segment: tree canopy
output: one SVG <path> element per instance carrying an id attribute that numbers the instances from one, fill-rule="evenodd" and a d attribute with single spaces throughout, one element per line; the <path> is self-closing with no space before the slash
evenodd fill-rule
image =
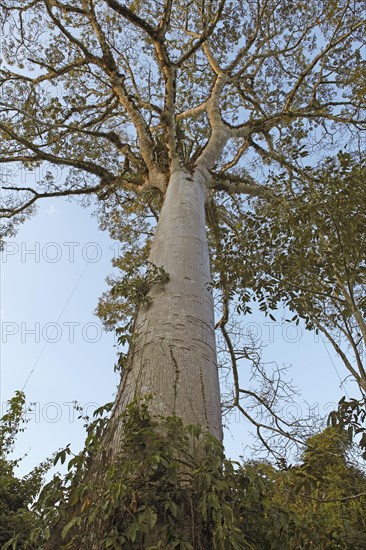
<path id="1" fill-rule="evenodd" d="M 16 169 L 3 188 L 1 215 L 11 222 L 3 230 L 12 232 L 15 222 L 24 220 L 40 198 L 64 195 L 73 196 L 124 197 L 152 190 L 165 191 L 170 171 L 178 164 L 204 172 L 210 188 L 250 194 L 264 194 L 269 163 L 298 173 L 304 149 L 316 155 L 333 148 L 338 137 L 356 142 L 363 123 L 364 71 L 361 59 L 364 36 L 363 8 L 359 1 L 277 2 L 273 0 L 186 2 L 167 0 L 164 4 L 153 1 L 121 3 L 117 0 L 89 0 L 65 2 L 54 0 L 34 0 L 17 4 L 12 1 L 1 1 L 1 19 L 4 37 L 0 111 L 1 163 L 28 168 L 40 167 L 36 185 L 25 185 Z M 68 169 L 60 175 L 51 166 Z"/>

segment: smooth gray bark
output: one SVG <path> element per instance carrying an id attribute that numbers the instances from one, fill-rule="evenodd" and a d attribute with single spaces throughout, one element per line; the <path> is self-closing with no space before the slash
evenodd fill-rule
<path id="1" fill-rule="evenodd" d="M 150 261 L 165 270 L 169 275 L 169 281 L 164 284 L 157 284 L 150 292 L 152 303 L 140 308 L 135 325 L 137 338 L 119 389 L 113 416 L 117 417 L 131 400 L 152 393 L 151 411 L 154 414 L 166 416 L 174 414 L 182 418 L 183 422 L 198 424 L 221 440 L 222 436 L 221 411 L 214 327 L 214 313 L 209 258 L 205 222 L 205 188 L 199 171 L 193 176 L 181 170 L 177 170 L 171 175 L 150 255 Z M 114 427 L 113 439 L 116 444 L 122 435 L 123 427 L 117 423 Z"/>

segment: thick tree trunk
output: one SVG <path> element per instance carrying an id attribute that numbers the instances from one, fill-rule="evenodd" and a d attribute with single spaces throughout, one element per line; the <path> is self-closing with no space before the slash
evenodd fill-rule
<path id="1" fill-rule="evenodd" d="M 104 486 L 108 481 L 107 471 L 114 461 L 121 446 L 124 428 L 121 414 L 130 402 L 147 394 L 153 395 L 149 405 L 151 414 L 166 416 L 175 415 L 181 418 L 184 424 L 197 424 L 221 440 L 222 436 L 221 412 L 214 326 L 214 313 L 205 222 L 205 189 L 198 171 L 194 177 L 183 171 L 176 171 L 171 176 L 152 247 L 150 261 L 163 268 L 169 275 L 169 281 L 163 284 L 158 282 L 150 291 L 151 303 L 141 307 L 138 313 L 135 326 L 137 337 L 128 358 L 128 367 L 123 375 L 115 404 L 100 451 L 95 456 L 89 468 L 88 479 L 84 480 L 89 487 L 88 500 L 98 503 L 104 492 Z M 74 544 L 73 548 L 100 550 L 102 540 L 108 527 L 100 515 L 90 524 L 86 515 L 77 530 L 83 541 L 81 547 Z M 77 505 L 69 507 L 64 518 L 55 528 L 45 548 L 49 550 L 60 547 L 62 543 L 61 530 L 70 519 L 81 514 L 85 504 L 85 499 Z"/>
<path id="2" fill-rule="evenodd" d="M 184 423 L 198 424 L 222 440 L 221 412 L 214 328 L 214 313 L 205 222 L 205 190 L 198 171 L 193 177 L 183 171 L 175 171 L 170 179 L 150 255 L 150 261 L 165 270 L 169 275 L 169 282 L 155 285 L 149 294 L 152 300 L 151 304 L 141 307 L 135 325 L 137 337 L 127 371 L 123 375 L 113 414 L 115 420 L 131 400 L 152 393 L 151 410 L 153 414 L 166 416 L 174 414 L 182 418 Z M 112 420 L 113 442 L 117 447 L 123 431 L 121 424 Z"/>

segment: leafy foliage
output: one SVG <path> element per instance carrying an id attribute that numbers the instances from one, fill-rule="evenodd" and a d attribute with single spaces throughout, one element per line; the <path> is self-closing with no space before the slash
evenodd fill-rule
<path id="1" fill-rule="evenodd" d="M 284 173 L 274 177 L 274 195 L 269 201 L 259 200 L 254 211 L 241 211 L 228 221 L 224 239 L 226 251 L 225 265 L 229 272 L 231 292 L 237 291 L 240 296 L 239 312 L 247 311 L 249 301 L 253 296 L 259 303 L 259 309 L 272 316 L 279 303 L 286 305 L 292 316 L 285 321 L 299 323 L 300 318 L 304 319 L 307 328 L 321 331 L 332 344 L 348 369 L 362 388 L 366 389 L 366 375 L 363 359 L 362 349 L 366 342 L 366 260 L 365 253 L 366 231 L 366 196 L 364 189 L 366 170 L 365 160 L 341 151 L 336 158 L 330 158 L 316 169 L 307 168 L 298 176 L 287 178 Z M 222 213 L 224 223 L 228 214 Z"/>
<path id="2" fill-rule="evenodd" d="M 36 515 L 30 508 L 41 488 L 44 476 L 50 465 L 48 460 L 31 471 L 28 475 L 21 479 L 17 478 L 15 474 L 15 468 L 19 464 L 19 460 L 11 458 L 14 448 L 15 441 L 18 433 L 23 431 L 25 399 L 23 392 L 16 392 L 13 398 L 9 400 L 7 410 L 0 420 L 0 545 L 2 549 L 9 548 L 24 548 L 28 537 L 37 521 Z"/>
<path id="3" fill-rule="evenodd" d="M 264 549 L 287 548 L 287 512 L 271 504 L 272 484 L 252 469 L 247 469 L 224 458 L 222 446 L 217 440 L 196 426 L 184 427 L 178 418 L 171 417 L 160 419 L 150 417 L 147 400 L 129 405 L 124 414 L 124 436 L 115 461 L 106 472 L 106 482 L 101 487 L 88 472 L 88 465 L 99 448 L 102 433 L 106 426 L 106 417 L 97 418 L 89 425 L 85 448 L 82 453 L 69 461 L 67 474 L 63 480 L 58 475 L 43 488 L 35 508 L 41 520 L 30 538 L 29 547 L 46 548 L 50 529 L 59 531 L 58 548 L 79 548 L 87 543 L 88 526 L 100 524 L 102 528 L 101 548 L 139 548 L 226 549 L 260 548 Z M 67 448 L 57 454 L 56 461 L 64 462 L 71 451 Z M 103 407 L 96 414 L 103 414 Z"/>
<path id="4" fill-rule="evenodd" d="M 148 260 L 152 238 L 161 208 L 161 197 L 151 193 L 136 198 L 132 193 L 122 201 L 113 196 L 107 197 L 99 207 L 99 221 L 101 230 L 108 230 L 112 239 L 118 242 L 118 250 L 112 262 L 113 266 L 118 269 L 118 275 L 106 278 L 111 289 L 101 296 L 96 312 L 101 319 L 106 330 L 114 330 L 126 325 L 135 314 L 138 298 L 132 290 L 132 284 L 138 284 L 136 278 L 143 278 L 149 266 Z M 129 283 L 129 277 L 131 277 L 131 289 Z"/>
<path id="5" fill-rule="evenodd" d="M 337 425 L 346 430 L 351 441 L 356 441 L 362 451 L 362 456 L 366 461 L 366 398 L 358 399 L 352 398 L 347 400 L 345 396 L 338 402 L 338 409 L 329 415 L 328 423 L 333 426 L 337 426 Z"/>
<path id="6" fill-rule="evenodd" d="M 126 368 L 128 357 L 131 352 L 134 341 L 137 337 L 134 326 L 138 309 L 143 306 L 148 307 L 151 303 L 152 299 L 149 295 L 151 288 L 155 285 L 164 285 L 169 279 L 169 274 L 161 267 L 155 265 L 148 260 L 139 265 L 135 263 L 128 265 L 130 259 L 128 255 L 126 258 L 117 262 L 120 269 L 124 269 L 121 276 L 113 281 L 113 285 L 109 293 L 105 293 L 99 303 L 97 313 L 104 321 L 105 326 L 111 328 L 115 328 L 117 339 L 117 343 L 121 350 L 118 354 L 118 361 L 114 369 L 122 372 Z M 128 343 L 128 352 L 123 351 L 123 347 Z"/>
<path id="7" fill-rule="evenodd" d="M 320 155 L 328 148 L 333 149 L 339 129 L 351 140 L 364 124 L 364 70 L 361 53 L 364 42 L 364 22 L 362 5 L 358 1 L 336 0 L 282 3 L 272 0 L 246 1 L 212 0 L 204 4 L 189 1 L 158 3 L 150 1 L 121 3 L 117 0 L 90 0 L 63 2 L 59 0 L 38 0 L 18 4 L 10 0 L 3 0 L 0 23 L 5 37 L 2 53 L 4 61 L 0 73 L 0 129 L 2 162 L 40 170 L 36 183 L 29 186 L 11 177 L 5 179 L 0 215 L 11 222 L 2 231 L 13 232 L 15 223 L 24 221 L 39 199 L 50 196 L 96 197 L 101 202 L 112 196 L 123 201 L 129 196 L 152 191 L 164 193 L 172 169 L 180 165 L 192 173 L 198 165 L 206 175 L 208 187 L 249 193 L 261 191 L 265 186 L 266 166 L 278 163 L 287 170 L 298 167 L 305 150 Z"/>
<path id="8" fill-rule="evenodd" d="M 184 541 L 185 524 L 187 517 L 182 513 L 187 510 L 187 500 L 189 479 L 192 475 L 189 461 L 193 458 L 186 455 L 181 456 L 182 447 L 187 447 L 188 432 L 185 433 L 180 422 L 173 418 L 166 418 L 158 429 L 158 423 L 149 416 L 146 401 L 139 406 L 133 405 L 129 406 L 124 415 L 124 433 L 123 442 L 114 463 L 106 473 L 107 482 L 104 488 L 91 487 L 86 483 L 79 483 L 87 471 L 86 464 L 97 450 L 100 439 L 100 431 L 105 427 L 105 419 L 98 419 L 89 426 L 85 452 L 69 463 L 70 472 L 67 476 L 63 488 L 71 504 L 78 507 L 81 512 L 79 517 L 74 516 L 62 526 L 61 539 L 72 548 L 82 546 L 83 534 L 78 534 L 78 526 L 84 522 L 88 524 L 104 521 L 103 548 L 146 548 L 153 529 L 157 527 L 161 541 L 159 547 L 164 543 L 173 548 L 181 544 L 182 548 L 192 548 L 188 541 Z M 42 492 L 39 504 L 43 510 L 52 510 L 54 506 L 53 482 Z M 62 521 L 63 509 L 60 505 L 58 519 Z M 209 470 L 216 473 L 217 462 Z M 192 437 L 197 441 L 199 436 L 197 431 Z M 66 455 L 61 453 L 58 458 L 63 461 Z M 214 444 L 206 442 L 207 450 Z M 187 464 L 183 473 L 182 462 Z M 211 486 L 209 477 L 205 484 Z M 150 548 L 154 547 L 151 541 Z"/>
<path id="9" fill-rule="evenodd" d="M 329 427 L 308 440 L 300 465 L 285 471 L 274 472 L 275 495 L 274 500 L 284 506 L 292 513 L 296 523 L 299 528 L 292 542 L 294 548 L 331 548 L 349 550 L 356 548 L 361 550 L 366 548 L 366 527 L 364 514 L 366 494 L 366 478 L 362 471 L 348 462 L 347 452 L 350 448 L 350 442 L 347 432 L 341 429 Z"/>
<path id="10" fill-rule="evenodd" d="M 68 462 L 68 472 L 63 476 L 57 474 L 44 486 L 35 502 L 29 507 L 39 490 L 45 469 L 43 465 L 21 480 L 15 478 L 6 450 L 2 459 L 1 502 L 2 548 L 41 550 L 51 548 L 75 549 L 86 546 L 91 526 L 101 533 L 101 548 L 154 550 L 158 548 L 194 550 L 294 550 L 300 548 L 335 548 L 346 550 L 366 548 L 363 507 L 366 494 L 366 479 L 363 473 L 347 461 L 347 451 L 350 447 L 349 434 L 340 428 L 329 428 L 309 439 L 299 465 L 284 469 L 276 469 L 267 462 L 250 462 L 242 464 L 225 459 L 221 443 L 197 426 L 185 426 L 177 417 L 151 418 L 147 398 L 128 406 L 124 414 L 124 434 L 121 445 L 106 473 L 106 483 L 101 484 L 89 466 L 99 452 L 103 435 L 107 429 L 111 403 L 95 411 L 95 418 L 87 426 L 87 435 L 84 450 L 75 457 L 68 446 L 55 455 L 54 464 Z M 1 434 L 9 442 L 9 426 L 11 421 L 13 434 L 24 404 L 24 396 L 19 393 L 10 401 L 9 413 L 3 418 Z M 109 451 L 104 446 L 102 460 Z"/>

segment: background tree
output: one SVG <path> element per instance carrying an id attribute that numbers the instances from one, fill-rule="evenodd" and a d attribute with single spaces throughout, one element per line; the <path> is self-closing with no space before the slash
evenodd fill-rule
<path id="1" fill-rule="evenodd" d="M 287 509 L 293 517 L 299 529 L 292 540 L 292 547 L 340 548 L 345 549 L 359 548 L 360 550 L 366 547 L 364 516 L 366 480 L 364 472 L 350 461 L 348 455 L 351 445 L 347 432 L 341 429 L 329 427 L 309 439 L 299 464 L 289 470 L 277 471 L 273 477 L 275 490 L 273 500 Z"/>
<path id="2" fill-rule="evenodd" d="M 366 167 L 364 158 L 353 157 L 348 153 L 342 152 L 335 158 L 330 158 L 315 170 L 305 170 L 300 177 L 293 176 L 289 180 L 283 176 L 276 178 L 277 196 L 268 202 L 259 201 L 254 212 L 242 212 L 230 237 L 231 261 L 230 270 L 236 274 L 239 293 L 243 281 L 253 289 L 254 296 L 259 300 L 260 308 L 267 312 L 277 308 L 279 304 L 284 304 L 293 315 L 288 321 L 299 323 L 300 318 L 304 319 L 306 328 L 317 330 L 330 342 L 363 393 L 366 391 L 366 367 L 364 357 L 366 346 L 366 256 L 365 252 L 366 232 L 366 194 L 364 186 Z M 241 292 L 241 307 L 244 308 L 249 296 Z M 243 253 L 246 259 L 244 263 L 240 260 Z"/>
<path id="3" fill-rule="evenodd" d="M 18 391 L 13 398 L 7 403 L 7 411 L 0 420 L 0 540 L 1 548 L 13 546 L 12 538 L 17 548 L 24 548 L 29 537 L 37 522 L 37 516 L 30 508 L 41 488 L 44 476 L 50 466 L 50 462 L 46 461 L 35 468 L 27 475 L 21 479 L 16 476 L 15 472 L 20 460 L 13 457 L 15 441 L 18 433 L 24 430 L 25 395 Z"/>

